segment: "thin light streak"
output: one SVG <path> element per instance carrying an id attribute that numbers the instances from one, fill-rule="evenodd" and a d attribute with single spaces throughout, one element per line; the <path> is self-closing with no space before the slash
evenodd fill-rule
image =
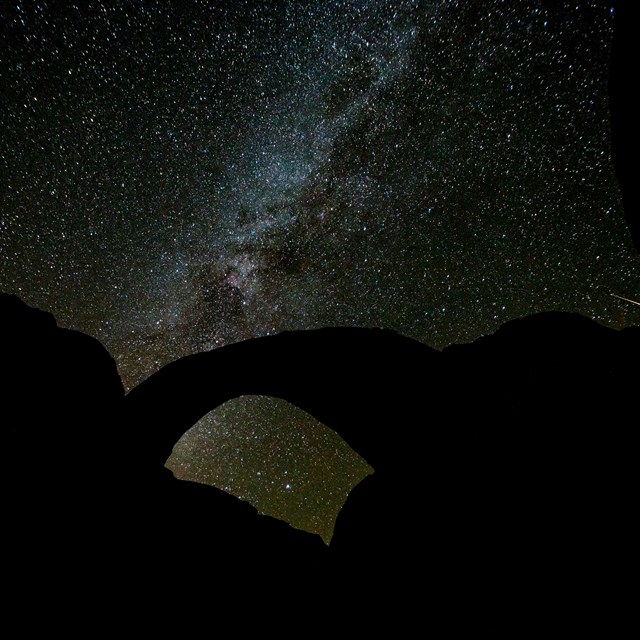
<path id="1" fill-rule="evenodd" d="M 640 302 L 632 299 L 628 298 L 612 293 L 610 295 L 614 297 L 628 302 L 636 305 L 640 306 Z"/>

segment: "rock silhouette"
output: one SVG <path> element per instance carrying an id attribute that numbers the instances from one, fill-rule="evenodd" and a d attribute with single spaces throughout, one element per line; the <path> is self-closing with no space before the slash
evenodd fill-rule
<path id="1" fill-rule="evenodd" d="M 634 542 L 635 452 L 640 327 L 615 331 L 576 314 L 546 313 L 511 321 L 490 336 L 439 351 L 388 330 L 341 328 L 293 332 L 247 341 L 181 359 L 164 367 L 125 396 L 113 360 L 95 339 L 57 327 L 51 315 L 30 308 L 14 297 L 1 295 L 4 392 L 2 410 L 5 439 L 3 490 L 11 549 L 22 552 L 7 557 L 8 575 L 39 577 L 70 573 L 89 586 L 108 577 L 162 595 L 167 585 L 210 574 L 228 582 L 241 571 L 244 580 L 274 576 L 298 585 L 296 605 L 311 613 L 319 607 L 373 630 L 383 623 L 408 628 L 426 615 L 430 629 L 487 630 L 557 623 L 572 628 L 612 627 L 611 616 L 629 599 L 624 580 Z M 212 487 L 176 480 L 164 466 L 177 439 L 207 412 L 231 398 L 248 393 L 281 397 L 325 422 L 374 467 L 375 472 L 354 488 L 340 513 L 329 549 L 316 536 L 297 530 Z M 207 554 L 194 540 L 206 541 Z"/>
<path id="2" fill-rule="evenodd" d="M 241 600 L 248 610 L 279 602 L 282 585 L 288 585 L 286 604 L 318 631 L 352 630 L 403 633 L 507 632 L 517 636 L 532 629 L 611 632 L 631 623 L 635 575 L 638 394 L 640 327 L 614 331 L 576 314 L 546 313 L 515 320 L 471 344 L 453 345 L 440 352 L 387 330 L 341 328 L 288 333 L 249 341 L 181 359 L 150 377 L 126 396 L 113 359 L 96 339 L 58 327 L 53 316 L 0 292 L 3 556 L 6 608 L 37 615 L 71 609 L 67 617 L 125 620 L 130 612 L 149 629 L 166 631 L 174 610 L 211 621 L 212 626 L 231 621 L 243 630 L 285 629 L 288 612 L 273 620 L 260 616 L 240 620 L 232 603 Z M 316 536 L 297 530 L 212 487 L 177 480 L 163 466 L 177 440 L 204 414 L 231 398 L 246 394 L 273 395 L 304 409 L 341 435 L 376 470 L 353 490 L 339 514 L 330 548 Z M 616 2 L 610 85 L 613 155 L 632 241 L 640 249 L 640 229 L 633 164 L 635 19 L 631 3 Z M 223 598 L 209 583 L 221 584 L 230 594 Z"/>
<path id="3" fill-rule="evenodd" d="M 495 333 L 468 345 L 455 345 L 439 352 L 387 330 L 341 328 L 289 333 L 252 340 L 175 361 L 133 390 L 125 400 L 132 430 L 138 429 L 141 448 L 154 431 L 167 437 L 152 454 L 158 465 L 165 461 L 178 438 L 203 415 L 226 400 L 248 393 L 281 397 L 313 415 L 335 430 L 376 469 L 352 491 L 338 518 L 331 546 L 332 560 L 345 570 L 368 576 L 367 609 L 401 611 L 417 594 L 406 578 L 415 571 L 425 581 L 420 597 L 427 592 L 450 622 L 461 602 L 490 627 L 505 616 L 505 604 L 520 617 L 558 615 L 567 622 L 594 608 L 602 612 L 625 595 L 614 588 L 632 543 L 628 536 L 631 516 L 635 397 L 640 346 L 640 329 L 611 330 L 579 315 L 552 312 L 508 322 Z"/>
<path id="4" fill-rule="evenodd" d="M 254 582 L 272 573 L 294 582 L 297 574 L 318 574 L 329 551 L 319 536 L 292 528 L 285 522 L 259 514 L 253 506 L 215 488 L 175 479 L 162 464 L 149 464 L 143 447 L 137 460 L 128 444 L 123 387 L 113 359 L 97 340 L 78 332 L 59 328 L 52 315 L 29 307 L 16 297 L 0 294 L 0 340 L 2 352 L 2 391 L 0 412 L 4 438 L 2 499 L 5 524 L 3 574 L 15 594 L 28 594 L 24 600 L 33 601 L 34 583 L 46 601 L 67 599 L 84 608 L 96 605 L 95 592 L 103 593 L 114 584 L 121 606 L 128 600 L 138 603 L 140 592 L 162 609 L 173 610 L 179 602 L 179 591 L 170 587 L 209 575 L 222 585 L 239 576 Z"/>

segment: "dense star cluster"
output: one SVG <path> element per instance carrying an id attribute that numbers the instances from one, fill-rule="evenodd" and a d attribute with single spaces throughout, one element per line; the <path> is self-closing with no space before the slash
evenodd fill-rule
<path id="1" fill-rule="evenodd" d="M 115 356 L 127 389 L 176 357 L 248 338 L 288 330 L 340 325 L 388 327 L 438 348 L 491 332 L 508 319 L 550 309 L 576 311 L 616 328 L 640 322 L 640 307 L 611 294 L 637 299 L 640 292 L 640 262 L 626 231 L 610 154 L 607 78 L 613 19 L 611 4 L 603 1 L 313 0 L 167 3 L 159 1 L 16 2 L 0 6 L 1 207 L 0 212 L 0 288 L 54 313 L 59 323 L 97 336 Z M 177 475 L 215 484 L 299 526 L 330 537 L 335 513 L 353 484 L 369 469 L 327 429 L 287 405 L 258 397 L 231 402 L 200 422 L 177 446 L 169 464 Z"/>

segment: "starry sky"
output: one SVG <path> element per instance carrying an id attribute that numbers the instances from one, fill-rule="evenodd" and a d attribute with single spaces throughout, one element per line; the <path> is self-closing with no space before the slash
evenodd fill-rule
<path id="1" fill-rule="evenodd" d="M 157 0 L 63 2 L 14 0 L 0 5 L 0 288 L 56 315 L 58 323 L 96 336 L 113 353 L 127 389 L 177 357 L 282 330 L 342 325 L 388 327 L 438 348 L 490 333 L 507 320 L 543 310 L 575 311 L 617 328 L 640 323 L 640 306 L 613 296 L 640 298 L 640 260 L 626 229 L 610 154 L 607 76 L 614 15 L 611 3 L 595 0 L 323 0 L 162 2 Z M 178 443 L 168 464 L 177 476 L 214 484 L 254 503 L 259 509 L 330 539 L 334 517 L 352 485 L 371 470 L 330 430 L 282 401 L 253 397 L 233 401 L 206 417 Z"/>

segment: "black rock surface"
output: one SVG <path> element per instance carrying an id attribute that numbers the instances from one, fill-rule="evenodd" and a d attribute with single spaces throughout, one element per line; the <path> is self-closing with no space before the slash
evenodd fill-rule
<path id="1" fill-rule="evenodd" d="M 0 296 L 2 359 L 3 488 L 6 529 L 6 575 L 25 591 L 35 578 L 48 585 L 55 576 L 71 576 L 76 599 L 115 580 L 125 594 L 151 593 L 160 606 L 183 610 L 191 601 L 178 586 L 189 585 L 192 596 L 217 593 L 221 585 L 237 585 L 248 607 L 280 600 L 331 628 L 338 619 L 367 632 L 390 624 L 403 634 L 419 623 L 423 629 L 473 631 L 545 628 L 610 629 L 630 613 L 627 580 L 635 539 L 637 397 L 640 327 L 612 330 L 577 314 L 545 313 L 510 321 L 493 335 L 438 351 L 388 330 L 343 328 L 293 332 L 250 340 L 181 359 L 161 369 L 125 396 L 115 365 L 106 350 L 93 338 L 57 327 L 52 315 L 30 308 L 13 296 Z M 353 489 L 339 515 L 330 548 L 317 537 L 259 513 L 252 506 L 213 487 L 176 480 L 164 465 L 178 439 L 207 412 L 230 399 L 249 393 L 281 397 L 316 417 L 343 437 L 376 471 Z M 232 614 L 220 600 L 220 620 Z M 260 629 L 260 619 L 251 619 L 248 627 Z"/>

